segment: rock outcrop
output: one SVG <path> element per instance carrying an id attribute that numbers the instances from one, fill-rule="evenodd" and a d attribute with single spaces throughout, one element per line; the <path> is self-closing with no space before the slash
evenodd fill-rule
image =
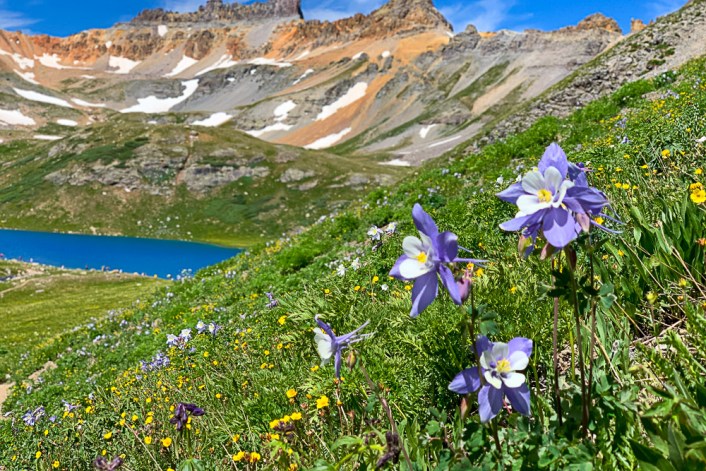
<path id="1" fill-rule="evenodd" d="M 244 21 L 253 21 L 272 18 L 296 18 L 303 19 L 303 14 L 301 8 L 301 0 L 272 0 L 244 5 L 240 3 L 225 3 L 221 0 L 208 0 L 206 4 L 199 7 L 197 11 L 185 13 L 167 11 L 163 9 L 145 10 L 130 22 L 134 25 L 167 24 L 189 23 L 194 24 L 213 23 L 230 23 Z"/>

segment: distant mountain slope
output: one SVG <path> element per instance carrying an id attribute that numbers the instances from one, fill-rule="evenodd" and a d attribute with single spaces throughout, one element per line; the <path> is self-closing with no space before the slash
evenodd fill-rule
<path id="1" fill-rule="evenodd" d="M 635 32 L 624 36 L 616 22 L 598 13 L 560 31 L 479 32 L 472 25 L 456 35 L 431 0 L 392 0 L 374 12 L 332 22 L 303 20 L 298 0 L 275 0 L 247 5 L 210 0 L 193 14 L 147 10 L 132 21 L 103 30 L 91 30 L 66 38 L 0 32 L 0 155 L 7 171 L 0 181 L 0 215 L 13 226 L 245 242 L 287 230 L 331 212 L 341 202 L 354 200 L 362 189 L 394 182 L 406 166 L 415 166 L 459 146 L 478 146 L 522 129 L 548 113 L 562 116 L 631 80 L 661 73 L 703 53 L 706 42 L 706 3 L 692 1 L 680 11 L 646 26 L 636 23 Z M 156 221 L 189 210 L 191 224 L 159 231 L 141 224 L 149 217 Z M 314 176 L 302 192 L 277 180 L 289 170 Z M 100 212 L 110 205 L 119 207 L 112 222 L 101 221 Z M 271 166 L 266 173 L 251 154 L 257 148 Z M 257 202 L 246 188 L 253 180 L 260 188 Z M 69 212 L 57 209 L 58 201 L 71 202 Z M 104 193 L 111 196 L 108 206 L 97 205 Z M 208 140 L 209 150 L 190 158 Z M 200 135 L 191 150 L 189 136 Z M 36 181 L 41 190 L 26 193 Z"/>

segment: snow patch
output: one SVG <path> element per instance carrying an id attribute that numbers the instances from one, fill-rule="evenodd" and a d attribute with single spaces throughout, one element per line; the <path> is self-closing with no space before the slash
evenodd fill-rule
<path id="1" fill-rule="evenodd" d="M 55 122 L 60 125 L 70 127 L 74 127 L 78 126 L 78 122 L 77 122 L 73 120 L 65 119 L 59 119 Z"/>
<path id="2" fill-rule="evenodd" d="M 232 60 L 232 55 L 224 55 L 215 62 L 215 63 L 207 67 L 196 74 L 196 76 L 200 76 L 214 70 L 230 68 L 238 64 L 238 62 Z"/>
<path id="3" fill-rule="evenodd" d="M 87 69 L 80 67 L 64 66 L 59 63 L 61 59 L 57 54 L 49 55 L 45 53 L 40 57 L 35 57 L 40 63 L 46 67 L 62 70 L 65 69 Z"/>
<path id="4" fill-rule="evenodd" d="M 25 115 L 19 110 L 6 110 L 0 109 L 0 123 L 11 125 L 30 126 L 36 125 L 36 121 L 30 117 Z"/>
<path id="5" fill-rule="evenodd" d="M 138 99 L 138 104 L 126 109 L 120 110 L 121 113 L 163 113 L 167 112 L 175 106 L 183 102 L 195 93 L 199 85 L 199 80 L 195 79 L 196 80 L 185 81 L 180 84 L 186 88 L 181 96 L 172 98 L 157 98 L 156 95 Z"/>
<path id="6" fill-rule="evenodd" d="M 221 125 L 231 120 L 233 116 L 223 112 L 218 112 L 203 120 L 196 121 L 191 124 L 195 126 L 212 127 L 216 127 Z"/>
<path id="7" fill-rule="evenodd" d="M 35 60 L 27 58 L 16 53 L 9 53 L 1 49 L 0 50 L 0 56 L 8 56 L 23 70 L 30 68 L 31 70 L 35 65 Z"/>
<path id="8" fill-rule="evenodd" d="M 254 137 L 258 138 L 265 134 L 272 132 L 279 131 L 289 131 L 294 126 L 285 124 L 281 122 L 274 123 L 276 124 L 271 125 L 259 130 L 254 130 L 246 131 L 246 133 Z"/>
<path id="9" fill-rule="evenodd" d="M 291 85 L 296 85 L 313 73 L 314 73 L 314 70 L 312 69 L 308 69 Z"/>
<path id="10" fill-rule="evenodd" d="M 173 77 L 183 72 L 192 67 L 200 61 L 184 55 L 180 61 L 172 71 L 163 77 Z"/>
<path id="11" fill-rule="evenodd" d="M 14 72 L 23 79 L 28 82 L 36 85 L 40 85 L 35 79 L 35 74 L 32 72 L 25 72 L 25 73 L 15 70 Z"/>
<path id="12" fill-rule="evenodd" d="M 346 94 L 341 97 L 335 102 L 330 105 L 324 106 L 319 114 L 314 121 L 322 121 L 332 116 L 340 110 L 359 100 L 365 96 L 368 86 L 368 84 L 364 82 L 359 82 L 346 92 Z"/>
<path id="13" fill-rule="evenodd" d="M 356 54 L 352 57 L 353 62 L 354 61 L 358 60 L 363 57 L 364 52 L 360 52 Z"/>
<path id="14" fill-rule="evenodd" d="M 296 61 L 297 61 L 302 59 L 309 55 L 311 51 L 308 50 L 302 53 L 293 60 Z"/>
<path id="15" fill-rule="evenodd" d="M 288 116 L 289 112 L 293 111 L 297 106 L 295 102 L 290 100 L 286 102 L 279 105 L 274 111 L 275 121 L 280 122 L 284 121 Z"/>
<path id="16" fill-rule="evenodd" d="M 316 150 L 324 149 L 332 146 L 341 140 L 345 135 L 349 134 L 353 130 L 350 128 L 346 128 L 340 132 L 335 134 L 330 135 L 320 139 L 304 147 L 305 149 Z"/>
<path id="17" fill-rule="evenodd" d="M 424 127 L 419 131 L 419 135 L 422 139 L 426 139 L 427 136 L 430 131 L 435 127 L 436 127 L 436 124 L 432 124 Z"/>
<path id="18" fill-rule="evenodd" d="M 113 43 L 112 41 L 109 41 L 105 43 L 105 47 L 108 49 L 110 49 L 112 47 Z"/>
<path id="19" fill-rule="evenodd" d="M 387 58 L 391 56 L 391 52 L 386 50 L 387 51 L 382 52 L 381 56 L 383 57 L 381 58 Z"/>
<path id="20" fill-rule="evenodd" d="M 37 140 L 51 141 L 55 141 L 63 139 L 63 136 L 47 135 L 37 134 L 39 135 L 34 135 L 33 138 Z"/>
<path id="21" fill-rule="evenodd" d="M 462 138 L 460 134 L 449 139 L 432 144 L 427 147 L 429 148 L 433 148 L 447 144 Z"/>
<path id="22" fill-rule="evenodd" d="M 159 25 L 157 29 L 158 34 L 160 37 L 164 37 L 168 32 L 168 27 L 165 25 Z"/>
<path id="23" fill-rule="evenodd" d="M 131 60 L 127 58 L 114 56 L 110 56 L 108 64 L 109 64 L 109 68 L 118 69 L 109 71 L 116 74 L 127 74 L 131 72 L 134 68 L 138 66 L 141 62 Z"/>
<path id="24" fill-rule="evenodd" d="M 62 99 L 42 94 L 34 91 L 15 88 L 12 88 L 16 93 L 27 100 L 60 106 L 62 107 L 73 108 L 73 105 L 66 101 Z"/>
<path id="25" fill-rule="evenodd" d="M 92 108 L 104 108 L 107 106 L 104 104 L 99 104 L 87 102 L 83 100 L 75 98 L 72 98 L 71 101 L 72 101 L 78 105 L 83 107 Z"/>
<path id="26" fill-rule="evenodd" d="M 281 68 L 286 67 L 290 67 L 293 65 L 287 62 L 280 62 L 275 59 L 259 57 L 251 60 L 247 63 L 254 65 L 269 65 L 276 66 Z"/>
<path id="27" fill-rule="evenodd" d="M 380 163 L 380 165 L 392 166 L 397 167 L 411 167 L 411 163 L 400 159 L 396 159 L 389 161 Z"/>

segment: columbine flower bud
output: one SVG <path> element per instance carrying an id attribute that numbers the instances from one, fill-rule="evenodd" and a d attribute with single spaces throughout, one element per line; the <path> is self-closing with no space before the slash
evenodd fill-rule
<path id="1" fill-rule="evenodd" d="M 356 356 L 354 351 L 350 351 L 346 359 L 346 364 L 351 371 L 357 363 L 357 356 Z"/>

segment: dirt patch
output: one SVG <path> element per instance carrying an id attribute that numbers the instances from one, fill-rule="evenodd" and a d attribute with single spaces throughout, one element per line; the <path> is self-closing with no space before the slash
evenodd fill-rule
<path id="1" fill-rule="evenodd" d="M 57 364 L 52 361 L 47 361 L 43 366 L 43 367 L 36 371 L 28 377 L 30 381 L 35 382 L 46 372 L 57 368 Z M 12 389 L 16 383 L 4 383 L 0 385 L 0 414 L 2 411 L 2 407 L 4 403 L 8 398 Z M 0 416 L 0 421 L 2 418 Z"/>

